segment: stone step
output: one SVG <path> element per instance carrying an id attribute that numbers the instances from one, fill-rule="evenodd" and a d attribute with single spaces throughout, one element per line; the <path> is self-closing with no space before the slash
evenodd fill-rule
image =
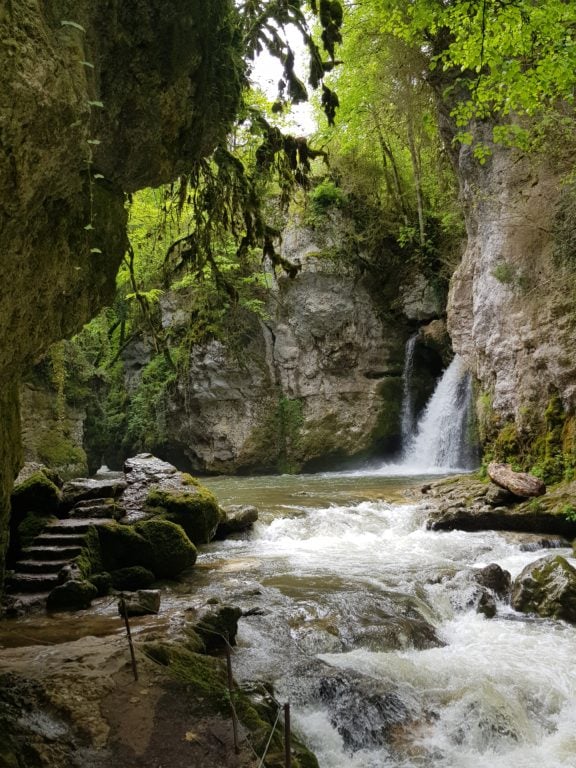
<path id="1" fill-rule="evenodd" d="M 44 533 L 48 533 L 69 534 L 74 533 L 78 534 L 87 532 L 91 526 L 98 526 L 116 522 L 113 518 L 84 518 L 80 519 L 72 518 L 63 519 L 50 525 L 45 528 Z"/>
<path id="2" fill-rule="evenodd" d="M 70 563 L 70 559 L 64 559 L 62 560 L 22 560 L 17 562 L 15 566 L 16 575 L 35 573 L 43 574 L 58 573 L 62 568 Z"/>
<path id="3" fill-rule="evenodd" d="M 49 533 L 43 533 L 34 539 L 33 546 L 62 546 L 66 547 L 73 546 L 83 546 L 86 539 L 85 534 L 79 534 L 73 533 L 69 534 Z"/>
<path id="4" fill-rule="evenodd" d="M 19 592 L 28 593 L 32 592 L 36 593 L 40 592 L 49 591 L 58 585 L 58 574 L 24 574 L 16 573 L 7 579 L 7 584 L 8 588 L 11 593 Z"/>
<path id="5" fill-rule="evenodd" d="M 104 503 L 100 504 L 92 504 L 88 506 L 75 505 L 68 513 L 70 519 L 84 519 L 88 518 L 95 519 L 100 519 L 104 518 L 109 519 L 112 515 L 116 520 L 123 516 L 125 512 L 123 508 L 116 504 Z"/>
<path id="6" fill-rule="evenodd" d="M 70 560 L 79 555 L 82 550 L 81 546 L 32 546 L 22 550 L 26 560 L 61 560 L 65 559 Z"/>

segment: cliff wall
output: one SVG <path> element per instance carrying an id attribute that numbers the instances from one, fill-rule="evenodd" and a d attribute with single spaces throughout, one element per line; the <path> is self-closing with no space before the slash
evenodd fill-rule
<path id="1" fill-rule="evenodd" d="M 190 3 L 186 0 L 46 0 L 21 0 L 2 4 L 0 11 L 0 285 L 0 374 L 2 441 L 0 452 L 0 528 L 3 554 L 8 511 L 6 502 L 18 461 L 17 382 L 22 372 L 55 341 L 74 333 L 113 296 L 116 271 L 125 247 L 124 193 L 149 184 L 160 184 L 176 177 L 214 146 L 226 133 L 238 106 L 242 74 L 235 34 L 235 9 L 231 0 Z"/>

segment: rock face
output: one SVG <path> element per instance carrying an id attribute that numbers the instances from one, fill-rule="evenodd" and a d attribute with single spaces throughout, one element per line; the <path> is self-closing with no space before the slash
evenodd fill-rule
<path id="1" fill-rule="evenodd" d="M 163 451 L 172 462 L 189 464 L 193 471 L 223 472 L 292 471 L 338 465 L 355 458 L 398 448 L 401 431 L 402 374 L 406 341 L 414 329 L 407 314 L 385 321 L 367 279 L 358 274 L 344 274 L 332 261 L 317 256 L 312 232 L 301 229 L 298 239 L 290 232 L 284 256 L 302 267 L 296 278 L 274 277 L 272 295 L 265 319 L 246 317 L 241 350 L 231 348 L 216 340 L 197 346 L 190 352 L 186 376 L 181 377 L 169 395 L 164 415 L 169 446 Z M 186 326 L 185 302 L 172 294 L 163 297 L 164 324 L 177 328 Z M 149 361 L 145 356 L 137 362 L 128 350 L 127 384 L 137 385 L 137 370 Z M 441 368 L 441 355 L 431 346 L 429 352 Z M 435 370 L 424 384 L 433 387 Z"/>
<path id="2" fill-rule="evenodd" d="M 512 606 L 521 612 L 533 612 L 543 617 L 557 618 L 576 623 L 576 570 L 562 556 L 549 556 L 538 560 L 528 565 L 519 575 L 514 582 L 512 594 Z"/>
<path id="3" fill-rule="evenodd" d="M 126 244 L 124 192 L 172 180 L 212 149 L 226 133 L 238 107 L 242 76 L 233 0 L 190 3 L 185 0 L 131 0 L 115 4 L 53 0 L 40 4 L 32 0 L 4 3 L 0 11 L 0 251 L 0 282 L 11 289 L 0 292 L 0 441 L 0 563 L 4 555 L 8 495 L 19 459 L 18 378 L 24 368 L 53 342 L 76 331 L 114 296 L 115 275 Z"/>
<path id="4" fill-rule="evenodd" d="M 452 279 L 448 305 L 448 323 L 455 351 L 462 355 L 491 399 L 491 405 L 500 416 L 514 419 L 521 428 L 528 427 L 540 418 L 551 393 L 558 392 L 566 410 L 573 410 L 576 403 L 576 359 L 572 353 L 576 340 L 572 295 L 567 286 L 571 272 L 555 263 L 555 218 L 563 187 L 558 174 L 545 159 L 536 160 L 513 150 L 493 146 L 493 154 L 483 167 L 476 162 L 469 147 L 462 147 L 458 161 L 461 190 L 467 207 L 468 244 L 462 261 Z"/>

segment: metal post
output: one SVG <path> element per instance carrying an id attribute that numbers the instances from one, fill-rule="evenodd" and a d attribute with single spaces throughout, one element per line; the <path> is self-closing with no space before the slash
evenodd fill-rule
<path id="1" fill-rule="evenodd" d="M 124 597 L 121 597 L 119 601 L 120 612 L 124 619 L 126 630 L 130 651 L 132 669 L 135 681 L 138 681 L 138 674 L 137 665 L 133 643 L 130 628 L 128 614 Z"/>
<path id="2" fill-rule="evenodd" d="M 284 730 L 285 752 L 285 768 L 291 768 L 291 747 L 290 704 L 288 702 L 284 704 Z"/>
<path id="3" fill-rule="evenodd" d="M 228 686 L 231 705 L 231 709 L 233 732 L 235 754 L 239 755 L 240 751 L 238 740 L 238 733 L 236 713 L 235 708 L 233 705 L 233 683 L 232 666 L 230 648 L 227 642 L 225 646 L 227 665 Z"/>

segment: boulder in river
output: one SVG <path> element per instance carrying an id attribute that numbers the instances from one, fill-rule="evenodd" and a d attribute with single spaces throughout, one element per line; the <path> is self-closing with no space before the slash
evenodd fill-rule
<path id="1" fill-rule="evenodd" d="M 218 523 L 214 539 L 219 540 L 224 539 L 233 534 L 243 532 L 251 528 L 253 524 L 258 518 L 258 511 L 256 507 L 249 505 L 230 505 L 224 510 L 226 518 Z"/>
<path id="2" fill-rule="evenodd" d="M 124 615 L 124 611 L 129 616 L 136 616 L 153 614 L 157 614 L 160 609 L 161 598 L 159 590 L 142 589 L 135 592 L 123 596 L 119 601 L 118 610 L 120 615 Z"/>
<path id="3" fill-rule="evenodd" d="M 518 611 L 535 613 L 542 617 L 548 617 L 576 623 L 576 570 L 567 561 L 564 557 L 551 555 L 537 560 L 525 567 L 514 582 L 512 593 L 512 605 Z"/>
<path id="4" fill-rule="evenodd" d="M 46 605 L 49 611 L 58 611 L 79 610 L 88 608 L 93 600 L 97 595 L 98 590 L 92 583 L 82 580 L 69 580 L 53 589 L 48 596 Z"/>
<path id="5" fill-rule="evenodd" d="M 227 644 L 235 645 L 238 626 L 238 621 L 242 615 L 241 609 L 235 606 L 228 606 L 210 606 L 197 613 L 191 623 L 191 628 L 201 639 L 207 653 L 224 648 Z"/>
<path id="6" fill-rule="evenodd" d="M 515 495 L 524 498 L 536 497 L 543 495 L 546 491 L 546 487 L 543 481 L 531 474 L 520 472 L 515 472 L 510 465 L 495 462 L 491 462 L 488 466 L 487 471 L 490 478 L 495 484 L 509 491 Z"/>

